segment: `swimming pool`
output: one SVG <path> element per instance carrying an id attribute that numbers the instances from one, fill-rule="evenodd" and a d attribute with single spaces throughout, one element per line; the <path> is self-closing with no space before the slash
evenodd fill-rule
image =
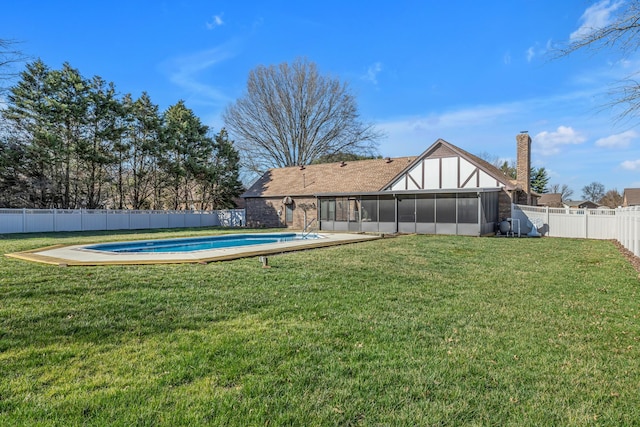
<path id="1" fill-rule="evenodd" d="M 212 237 L 203 237 L 163 239 L 139 241 L 128 241 L 71 245 L 62 244 L 4 255 L 8 257 L 62 266 L 115 265 L 183 263 L 196 263 L 205 264 L 210 262 L 231 260 L 241 258 L 279 254 L 286 252 L 311 249 L 366 241 L 382 237 L 378 235 L 371 235 L 340 233 L 328 233 L 305 235 L 298 233 L 240 233 L 231 235 L 218 235 L 215 240 L 226 246 L 209 249 L 193 249 L 204 240 L 208 240 Z M 144 246 L 147 251 L 116 251 L 120 249 L 133 249 Z M 151 248 L 166 244 L 162 251 L 150 252 Z M 176 247 L 181 247 L 191 246 L 188 250 L 176 251 Z M 261 242 L 256 244 L 255 237 L 260 237 Z"/>
<path id="2" fill-rule="evenodd" d="M 320 237 L 317 234 L 305 235 L 294 233 L 271 233 L 269 234 L 246 234 L 222 235 L 202 237 L 169 239 L 150 240 L 140 241 L 108 243 L 86 246 L 86 250 L 104 251 L 116 253 L 172 253 L 193 252 L 213 249 L 228 248 L 284 242 L 306 239 L 316 239 Z"/>

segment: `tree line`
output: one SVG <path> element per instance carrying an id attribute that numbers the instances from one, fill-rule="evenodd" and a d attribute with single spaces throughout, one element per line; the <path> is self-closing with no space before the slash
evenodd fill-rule
<path id="1" fill-rule="evenodd" d="M 119 97 L 114 85 L 98 76 L 86 78 L 66 62 L 61 69 L 51 69 L 40 60 L 26 65 L 16 85 L 9 88 L 5 107 L 0 109 L 0 207 L 116 209 L 217 209 L 234 207 L 233 199 L 243 191 L 239 176 L 239 155 L 224 129 L 214 134 L 181 100 L 162 113 L 145 92 L 136 100 L 129 94 Z"/>
<path id="2" fill-rule="evenodd" d="M 544 167 L 537 168 L 531 166 L 530 173 L 530 185 L 532 190 L 540 194 L 549 193 L 556 193 L 560 194 L 563 201 L 569 201 L 575 192 L 565 184 L 549 184 L 549 175 Z M 604 185 L 598 182 L 592 182 L 582 188 L 582 198 L 600 205 L 615 208 L 621 205 L 623 201 L 623 197 L 616 189 L 612 189 L 605 191 Z M 514 180 L 517 176 L 517 170 L 514 162 L 505 161 L 497 164 L 498 168 L 508 176 Z"/>

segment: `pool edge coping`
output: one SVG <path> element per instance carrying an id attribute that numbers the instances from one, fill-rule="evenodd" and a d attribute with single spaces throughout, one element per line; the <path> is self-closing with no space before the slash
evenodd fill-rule
<path id="1" fill-rule="evenodd" d="M 381 235 L 343 233 L 324 233 L 328 235 L 347 235 L 352 237 L 338 240 L 310 240 L 290 246 L 265 247 L 247 246 L 247 250 L 241 250 L 237 252 L 199 257 L 183 258 L 179 257 L 168 259 L 141 259 L 119 260 L 81 260 L 40 254 L 41 252 L 76 247 L 87 246 L 85 245 L 69 245 L 59 244 L 12 253 L 5 254 L 6 257 L 44 264 L 62 266 L 91 266 L 114 265 L 143 265 L 166 264 L 208 264 L 213 262 L 276 254 L 348 244 L 380 239 Z"/>

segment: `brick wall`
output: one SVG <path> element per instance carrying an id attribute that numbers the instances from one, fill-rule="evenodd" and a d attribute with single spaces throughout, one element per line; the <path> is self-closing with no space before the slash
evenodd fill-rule
<path id="1" fill-rule="evenodd" d="M 256 228 L 263 227 L 267 228 L 276 227 L 285 227 L 284 223 L 280 221 L 280 218 L 278 214 L 278 209 L 280 209 L 281 198 L 277 200 L 260 198 L 247 198 L 245 201 L 245 219 L 248 227 Z"/>
<path id="2" fill-rule="evenodd" d="M 517 144 L 517 181 L 524 192 L 528 194 L 530 191 L 530 180 L 531 158 L 530 147 L 531 149 L 531 137 L 526 133 L 521 133 L 516 136 Z M 525 204 L 529 204 L 527 201 Z"/>
<path id="3" fill-rule="evenodd" d="M 306 212 L 306 222 L 308 223 L 313 219 L 317 219 L 317 200 L 313 197 L 302 197 L 292 198 L 294 202 L 290 205 L 293 210 L 293 221 L 286 224 L 286 207 L 281 197 L 275 198 L 246 198 L 246 222 L 248 227 L 263 227 L 267 228 L 276 227 L 284 227 L 292 229 L 300 230 L 304 229 L 305 223 L 305 210 Z"/>

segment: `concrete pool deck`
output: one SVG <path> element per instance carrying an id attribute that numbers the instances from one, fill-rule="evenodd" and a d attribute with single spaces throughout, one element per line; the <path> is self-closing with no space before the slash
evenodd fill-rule
<path id="1" fill-rule="evenodd" d="M 320 233 L 321 239 L 307 239 L 247 246 L 214 249 L 191 252 L 157 253 L 113 253 L 86 249 L 93 244 L 71 245 L 60 245 L 7 254 L 4 256 L 25 260 L 61 266 L 131 265 L 142 264 L 197 263 L 206 263 L 248 257 L 270 255 L 299 250 L 311 249 L 378 239 L 382 236 L 373 235 L 338 233 Z"/>

